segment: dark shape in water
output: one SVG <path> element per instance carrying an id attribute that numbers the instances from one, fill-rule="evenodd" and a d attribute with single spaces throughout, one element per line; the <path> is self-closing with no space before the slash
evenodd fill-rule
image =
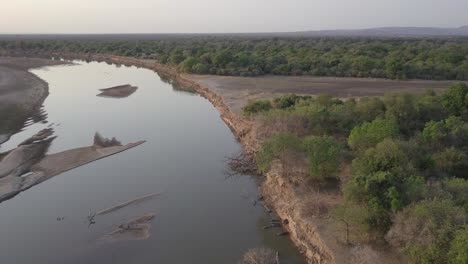
<path id="1" fill-rule="evenodd" d="M 108 242 L 113 242 L 133 240 L 145 240 L 149 238 L 151 234 L 150 235 L 151 222 L 154 218 L 156 214 L 146 214 L 140 217 L 129 221 L 120 225 L 113 231 L 103 236 L 99 241 Z"/>
<path id="2" fill-rule="evenodd" d="M 125 98 L 135 93 L 138 88 L 138 87 L 130 85 L 131 84 L 125 84 L 127 85 L 123 85 L 102 89 L 100 89 L 101 93 L 96 96 L 98 96 L 102 97 L 119 98 Z"/>

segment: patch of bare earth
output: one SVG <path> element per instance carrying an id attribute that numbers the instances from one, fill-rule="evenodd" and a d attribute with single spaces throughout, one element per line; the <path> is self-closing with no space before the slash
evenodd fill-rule
<path id="1" fill-rule="evenodd" d="M 224 98 L 225 102 L 232 111 L 239 113 L 248 100 L 252 100 L 270 98 L 287 94 L 310 95 L 329 94 L 335 97 L 343 98 L 369 96 L 380 96 L 388 92 L 401 92 L 422 93 L 428 89 L 432 89 L 436 91 L 443 91 L 456 81 L 403 80 L 372 79 L 366 78 L 345 78 L 323 77 L 295 76 L 273 76 L 251 77 L 214 76 L 208 75 L 187 75 L 182 76 L 209 88 Z"/>

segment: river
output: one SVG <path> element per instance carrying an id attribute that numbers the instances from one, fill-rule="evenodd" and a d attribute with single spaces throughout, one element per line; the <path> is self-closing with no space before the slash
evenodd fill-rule
<path id="1" fill-rule="evenodd" d="M 50 264 L 107 263 L 117 264 L 176 263 L 237 263 L 244 252 L 253 247 L 269 247 L 280 253 L 282 263 L 302 263 L 301 258 L 287 238 L 275 236 L 281 229 L 262 229 L 272 219 L 257 202 L 257 180 L 250 176 L 226 177 L 226 157 L 240 151 L 240 146 L 229 129 L 222 121 L 217 111 L 207 100 L 196 94 L 175 89 L 151 70 L 112 65 L 104 63 L 76 61 L 76 65 L 47 67 L 31 71 L 49 84 L 49 95 L 44 104 L 45 121 L 34 123 L 15 135 L 0 148 L 1 152 L 11 149 L 25 139 L 46 127 L 54 127 L 56 137 L 47 153 L 55 153 L 69 149 L 92 145 L 95 131 L 106 137 L 115 137 L 123 143 L 146 140 L 146 144 L 59 175 L 0 204 L 0 263 L 15 264 L 46 263 Z M 99 239 L 119 224 L 147 213 L 155 213 L 149 239 L 136 241 L 104 242 Z M 139 204 L 123 208 L 113 213 L 96 217 L 95 224 L 88 226 L 87 216 L 91 213 L 150 193 L 161 193 L 158 197 Z M 130 84 L 138 87 L 137 91 L 127 98 L 121 99 L 98 97 L 99 89 L 123 84 Z"/>

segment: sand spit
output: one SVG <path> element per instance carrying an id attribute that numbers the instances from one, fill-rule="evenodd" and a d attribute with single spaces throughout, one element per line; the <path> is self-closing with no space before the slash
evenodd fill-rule
<path id="1" fill-rule="evenodd" d="M 126 145 L 119 145 L 104 147 L 95 145 L 73 149 L 50 155 L 45 155 L 51 142 L 56 138 L 51 136 L 51 133 L 43 130 L 34 136 L 30 140 L 26 140 L 22 145 L 11 151 L 0 160 L 0 202 L 10 199 L 20 193 L 55 176 L 67 171 L 135 147 L 144 143 L 146 141 L 139 141 L 135 143 L 130 143 Z"/>
<path id="2" fill-rule="evenodd" d="M 95 216 L 101 215 L 105 215 L 116 211 L 130 205 L 138 204 L 156 197 L 162 195 L 159 193 L 154 193 L 152 194 L 151 194 L 136 198 L 128 201 L 109 208 L 96 212 Z"/>
<path id="3" fill-rule="evenodd" d="M 138 87 L 130 85 L 131 84 L 125 84 L 127 85 L 123 85 L 102 89 L 100 89 L 101 93 L 96 96 L 102 97 L 115 98 L 124 98 L 128 97 L 134 93 L 135 93 L 138 88 Z"/>
<path id="4" fill-rule="evenodd" d="M 144 240 L 148 239 L 151 235 L 150 231 L 151 223 L 155 216 L 155 214 L 145 214 L 145 215 L 122 224 L 117 227 L 111 232 L 107 234 L 100 238 L 100 241 L 107 242 L 113 242 L 137 240 Z"/>

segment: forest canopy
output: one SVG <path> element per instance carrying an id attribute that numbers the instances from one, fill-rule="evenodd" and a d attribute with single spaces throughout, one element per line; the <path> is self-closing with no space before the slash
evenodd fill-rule
<path id="1" fill-rule="evenodd" d="M 301 38 L 214 36 L 168 37 L 152 40 L 123 40 L 102 38 L 72 39 L 36 39 L 4 40 L 0 41 L 0 50 L 7 54 L 13 53 L 22 54 L 46 54 L 68 52 L 91 54 L 92 53 L 108 54 L 155 60 L 160 63 L 175 66 L 181 71 L 190 73 L 241 76 L 278 75 L 297 75 L 355 77 L 368 77 L 398 79 L 468 80 L 468 39 L 448 39 L 384 38 L 380 39 L 370 38 Z"/>

